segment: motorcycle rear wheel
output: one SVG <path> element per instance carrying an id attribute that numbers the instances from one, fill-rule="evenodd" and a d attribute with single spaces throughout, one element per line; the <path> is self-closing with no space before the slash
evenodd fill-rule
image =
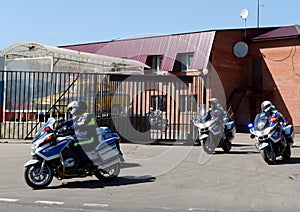
<path id="1" fill-rule="evenodd" d="M 120 163 L 116 163 L 118 164 L 115 164 L 109 167 L 104 170 L 98 170 L 95 174 L 96 177 L 100 180 L 106 182 L 111 182 L 115 180 L 118 176 L 120 172 Z"/>
<path id="2" fill-rule="evenodd" d="M 53 173 L 49 166 L 46 164 L 45 164 L 43 169 L 41 172 L 41 164 L 37 163 L 38 164 L 33 164 L 26 167 L 25 170 L 24 175 L 26 183 L 31 187 L 35 189 L 42 189 L 46 187 L 52 182 L 53 178 Z"/>
<path id="3" fill-rule="evenodd" d="M 275 152 L 271 150 L 270 146 L 267 146 L 267 147 L 263 149 L 261 153 L 264 160 L 267 164 L 272 165 L 276 164 L 276 156 Z"/>

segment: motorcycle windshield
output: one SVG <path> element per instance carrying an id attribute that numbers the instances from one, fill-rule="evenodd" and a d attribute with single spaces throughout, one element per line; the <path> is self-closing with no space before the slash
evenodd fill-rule
<path id="1" fill-rule="evenodd" d="M 52 130 L 55 122 L 55 119 L 52 117 L 51 116 L 43 126 L 42 124 L 42 126 L 37 132 L 34 137 L 33 141 L 40 137 L 44 132 L 44 129 L 49 126 L 49 128 L 50 126 Z"/>
<path id="2" fill-rule="evenodd" d="M 257 131 L 262 131 L 268 127 L 268 119 L 269 121 L 268 115 L 267 117 L 265 113 L 259 113 L 258 115 L 257 113 L 254 123 L 254 130 Z"/>
<path id="3" fill-rule="evenodd" d="M 206 121 L 208 118 L 209 113 L 207 112 L 207 108 L 205 104 L 201 105 L 198 109 L 198 119 L 202 122 Z"/>

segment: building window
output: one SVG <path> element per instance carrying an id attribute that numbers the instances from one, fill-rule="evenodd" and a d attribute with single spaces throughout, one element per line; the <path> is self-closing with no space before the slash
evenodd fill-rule
<path id="1" fill-rule="evenodd" d="M 178 64 L 179 61 L 181 68 L 180 66 L 180 71 L 183 72 L 189 71 L 193 61 L 193 57 L 194 53 L 179 53 L 181 54 L 177 54 L 176 60 Z"/>
<path id="2" fill-rule="evenodd" d="M 163 112 L 166 112 L 167 110 L 167 96 L 163 95 L 158 96 L 154 95 L 156 96 L 151 96 L 151 107 L 155 110 L 159 110 Z"/>
<path id="3" fill-rule="evenodd" d="M 150 55 L 152 56 L 148 56 L 147 59 L 146 64 L 151 67 L 152 72 L 155 72 L 160 71 L 160 67 L 163 59 L 163 55 Z"/>
<path id="4" fill-rule="evenodd" d="M 180 95 L 180 106 L 179 104 L 180 108 L 180 112 L 185 112 L 183 113 L 190 112 L 195 112 L 197 111 L 196 107 L 197 95 Z"/>

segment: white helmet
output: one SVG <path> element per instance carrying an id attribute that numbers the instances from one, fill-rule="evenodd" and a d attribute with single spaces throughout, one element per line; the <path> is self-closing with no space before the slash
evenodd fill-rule
<path id="1" fill-rule="evenodd" d="M 262 101 L 261 107 L 261 111 L 266 113 L 272 109 L 274 108 L 274 107 L 270 101 L 264 101 L 263 103 Z"/>
<path id="2" fill-rule="evenodd" d="M 213 98 L 209 99 L 209 101 L 210 107 L 214 108 L 215 107 L 219 104 L 219 102 L 217 98 Z"/>
<path id="3" fill-rule="evenodd" d="M 67 107 L 67 110 L 73 115 L 79 115 L 84 113 L 85 111 L 86 113 L 87 107 L 86 103 L 82 101 L 78 102 L 79 101 L 74 101 L 70 103 L 69 103 Z"/>

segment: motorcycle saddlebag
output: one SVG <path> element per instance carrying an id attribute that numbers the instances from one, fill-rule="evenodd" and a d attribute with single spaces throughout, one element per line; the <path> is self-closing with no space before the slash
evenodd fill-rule
<path id="1" fill-rule="evenodd" d="M 294 130 L 292 125 L 289 125 L 285 127 L 284 127 L 283 131 L 284 129 L 284 134 L 288 137 L 293 137 L 294 135 Z"/>
<path id="2" fill-rule="evenodd" d="M 109 128 L 107 127 L 99 127 L 97 128 L 96 129 L 97 135 L 104 134 L 102 133 L 107 133 L 111 132 Z"/>
<path id="3" fill-rule="evenodd" d="M 109 145 L 99 150 L 98 149 L 98 153 L 100 157 L 103 161 L 106 161 L 116 157 L 119 155 L 119 152 L 117 148 L 116 144 L 112 144 L 114 145 Z"/>
<path id="4" fill-rule="evenodd" d="M 119 152 L 117 148 L 116 143 L 119 139 L 119 135 L 116 133 L 105 133 L 100 135 L 99 136 L 99 144 L 96 148 L 96 150 L 103 161 L 105 161 L 117 156 L 118 156 Z"/>

